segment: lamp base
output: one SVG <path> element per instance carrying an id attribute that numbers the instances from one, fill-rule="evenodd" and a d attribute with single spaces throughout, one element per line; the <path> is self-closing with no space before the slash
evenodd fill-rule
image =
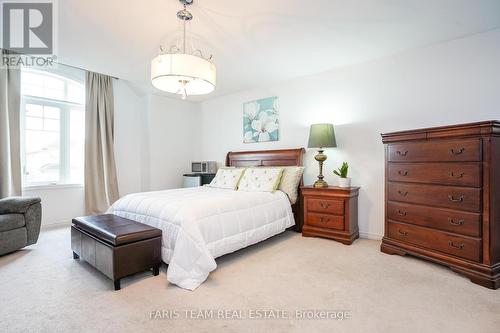
<path id="1" fill-rule="evenodd" d="M 329 186 L 326 181 L 322 180 L 323 179 L 318 179 L 318 181 L 317 179 L 313 185 L 313 187 L 318 188 L 324 188 Z"/>
<path id="2" fill-rule="evenodd" d="M 324 149 L 320 148 L 317 155 L 315 155 L 315 159 L 318 161 L 319 165 L 319 174 L 317 178 L 318 178 L 313 185 L 313 187 L 317 188 L 321 188 L 328 187 L 328 185 L 326 181 L 324 181 L 324 177 L 322 172 L 323 170 L 323 164 L 327 157 L 324 153 L 323 155 L 323 150 Z"/>

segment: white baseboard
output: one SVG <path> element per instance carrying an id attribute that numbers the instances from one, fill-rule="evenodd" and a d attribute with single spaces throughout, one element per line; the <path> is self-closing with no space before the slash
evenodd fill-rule
<path id="1" fill-rule="evenodd" d="M 381 240 L 383 237 L 384 236 L 376 233 L 362 232 L 360 232 L 360 238 L 368 239 L 373 240 Z"/>
<path id="2" fill-rule="evenodd" d="M 58 228 L 67 227 L 71 226 L 72 222 L 71 223 L 72 219 L 71 218 L 61 221 L 57 222 L 48 224 L 43 224 L 42 222 L 41 229 L 44 230 L 48 230 Z"/>

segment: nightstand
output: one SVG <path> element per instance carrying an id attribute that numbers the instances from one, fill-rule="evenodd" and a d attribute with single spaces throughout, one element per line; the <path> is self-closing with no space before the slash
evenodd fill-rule
<path id="1" fill-rule="evenodd" d="M 301 191 L 303 197 L 304 213 L 304 223 L 302 231 L 302 236 L 315 236 L 329 238 L 333 239 L 347 245 L 351 245 L 353 241 L 359 237 L 358 220 L 358 208 L 357 204 L 359 191 L 358 187 L 343 188 L 337 187 L 315 188 L 311 186 L 302 186 Z"/>

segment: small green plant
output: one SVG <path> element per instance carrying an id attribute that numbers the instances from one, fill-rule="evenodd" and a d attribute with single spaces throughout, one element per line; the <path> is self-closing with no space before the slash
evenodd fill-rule
<path id="1" fill-rule="evenodd" d="M 342 178 L 347 178 L 349 165 L 348 164 L 347 162 L 343 162 L 342 166 L 337 170 L 333 170 L 334 174 Z"/>

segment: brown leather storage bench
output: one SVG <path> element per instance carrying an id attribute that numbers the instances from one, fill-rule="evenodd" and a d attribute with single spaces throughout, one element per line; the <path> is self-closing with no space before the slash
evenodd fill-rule
<path id="1" fill-rule="evenodd" d="M 161 263 L 161 230 L 144 224 L 110 214 L 74 218 L 71 230 L 71 246 L 73 253 L 73 258 L 84 260 L 114 281 L 115 290 L 120 290 L 120 279 L 126 276 L 146 270 L 153 269 L 154 276 L 158 276 Z"/>

